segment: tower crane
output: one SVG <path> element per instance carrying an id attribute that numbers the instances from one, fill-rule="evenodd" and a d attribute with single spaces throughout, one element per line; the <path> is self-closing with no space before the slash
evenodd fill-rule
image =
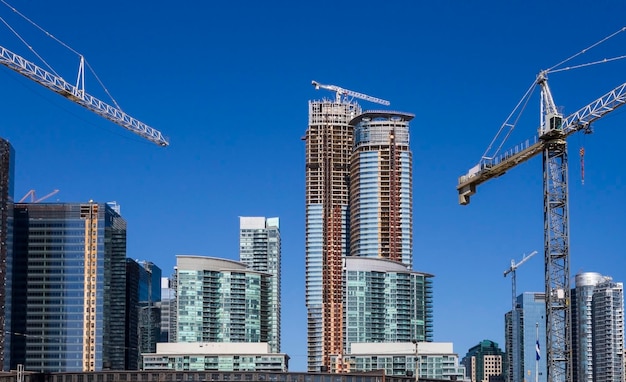
<path id="1" fill-rule="evenodd" d="M 386 100 L 374 97 L 361 93 L 345 89 L 335 85 L 329 85 L 321 84 L 316 81 L 312 81 L 312 85 L 314 86 L 316 90 L 319 90 L 320 88 L 336 92 L 336 100 L 338 103 L 347 97 L 352 97 L 362 99 L 367 101 L 384 105 L 389 107 L 390 102 Z"/>
<path id="2" fill-rule="evenodd" d="M 510 268 L 503 272 L 505 278 L 510 272 L 512 281 L 512 309 L 514 310 L 516 306 L 516 277 L 516 269 L 527 261 L 538 252 L 534 251 L 528 255 L 523 257 L 523 258 L 519 263 L 515 264 L 515 262 L 512 258 Z"/>
<path id="3" fill-rule="evenodd" d="M 519 312 L 517 308 L 516 300 L 517 296 L 516 291 L 516 269 L 527 261 L 538 252 L 534 251 L 523 258 L 517 265 L 512 258 L 510 268 L 504 271 L 504 277 L 511 273 L 512 287 L 512 301 L 511 320 L 512 340 L 510 349 L 507 349 L 507 354 L 511 354 L 509 358 L 510 363 L 508 368 L 512 368 L 513 375 L 519 375 L 519 370 L 514 361 L 520 359 L 519 354 L 519 331 L 518 333 L 519 326 L 515 323 L 519 322 Z M 516 379 L 510 378 L 511 382 Z"/>
<path id="4" fill-rule="evenodd" d="M 508 170 L 541 153 L 543 158 L 544 246 L 546 317 L 546 348 L 548 378 L 548 382 L 563 382 L 571 380 L 571 340 L 570 326 L 569 237 L 567 177 L 567 137 L 578 131 L 589 132 L 592 123 L 626 103 L 626 83 L 620 85 L 601 97 L 565 118 L 557 110 L 547 80 L 548 71 L 541 71 L 534 82 L 541 88 L 541 104 L 539 133 L 532 144 L 528 141 L 497 157 L 490 158 L 483 156 L 480 161 L 458 180 L 457 188 L 460 205 L 467 205 L 477 186 L 489 180 L 502 175 Z"/>

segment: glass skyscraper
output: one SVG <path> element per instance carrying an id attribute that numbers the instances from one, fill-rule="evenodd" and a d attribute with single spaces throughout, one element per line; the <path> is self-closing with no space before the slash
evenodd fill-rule
<path id="1" fill-rule="evenodd" d="M 11 313 L 9 308 L 11 305 L 11 282 L 12 250 L 12 232 L 13 198 L 13 187 L 14 165 L 15 158 L 14 151 L 11 145 L 7 140 L 0 138 L 0 364 L 5 371 L 10 370 L 10 364 L 8 354 L 11 344 L 11 336 L 7 335 L 11 325 Z"/>
<path id="2" fill-rule="evenodd" d="M 354 150 L 351 156 L 350 169 L 350 255 L 355 256 L 385 258 L 402 263 L 412 268 L 412 154 L 409 147 L 409 121 L 415 116 L 406 113 L 381 111 L 367 111 L 358 116 L 349 123 L 354 126 Z"/>
<path id="3" fill-rule="evenodd" d="M 281 313 L 281 247 L 279 218 L 251 217 L 240 217 L 240 262 L 246 265 L 255 271 L 266 272 L 270 274 L 268 319 L 269 323 L 268 341 L 271 353 L 280 353 L 280 337 L 281 327 L 280 323 Z"/>
<path id="4" fill-rule="evenodd" d="M 505 334 L 507 365 L 507 376 L 509 382 L 516 382 L 535 381 L 535 377 L 540 382 L 547 382 L 547 375 L 545 351 L 546 347 L 546 326 L 545 293 L 526 292 L 517 296 L 516 303 L 517 315 L 510 311 L 505 315 Z M 539 342 L 539 361 L 536 353 L 537 338 Z M 513 336 L 517 332 L 517 339 Z M 517 330 L 512 330 L 515 325 Z"/>
<path id="5" fill-rule="evenodd" d="M 13 286 L 11 338 L 11 368 L 15 369 L 19 363 L 28 371 L 50 372 L 95 371 L 106 369 L 121 370 L 125 368 L 124 356 L 125 338 L 125 310 L 126 221 L 107 203 L 87 203 L 15 204 L 14 225 L 14 259 L 12 279 Z"/>
<path id="6" fill-rule="evenodd" d="M 623 283 L 613 282 L 611 278 L 594 272 L 578 273 L 575 279 L 575 287 L 572 291 L 572 336 L 575 340 L 573 344 L 573 381 L 578 382 L 618 382 L 623 380 L 624 364 L 624 306 Z"/>
<path id="7" fill-rule="evenodd" d="M 150 262 L 138 262 L 127 257 L 126 264 L 126 300 L 127 304 L 126 315 L 126 343 L 125 347 L 126 357 L 126 370 L 139 370 L 141 365 L 141 353 L 156 352 L 156 343 L 160 341 L 161 317 L 161 312 L 158 304 L 161 299 L 161 269 Z"/>
<path id="8" fill-rule="evenodd" d="M 402 264 L 394 261 L 383 259 L 350 256 L 345 259 L 346 287 L 346 350 L 350 355 L 352 343 L 376 342 L 381 343 L 403 342 L 410 343 L 415 340 L 422 342 L 429 342 L 433 340 L 432 281 L 432 275 L 412 271 Z"/>
<path id="9" fill-rule="evenodd" d="M 177 305 L 177 320 L 176 342 L 248 342 L 252 343 L 261 342 L 269 343 L 270 321 L 269 306 L 271 286 L 271 274 L 264 272 L 254 271 L 242 263 L 230 260 L 190 255 L 177 255 L 177 263 L 175 271 L 175 286 Z"/>
<path id="10" fill-rule="evenodd" d="M 425 279 L 421 293 L 409 282 L 404 286 L 405 279 L 414 281 L 412 248 L 413 244 L 412 191 L 412 156 L 409 146 L 409 121 L 413 118 L 412 114 L 390 111 L 362 111 L 359 104 L 339 95 L 335 100 L 309 101 L 309 125 L 304 139 L 306 143 L 306 286 L 308 371 L 348 370 L 331 366 L 331 359 L 336 360 L 349 353 L 351 339 L 354 335 L 362 342 L 432 340 L 432 297 L 430 290 L 432 275 L 420 274 Z M 386 334 L 377 333 L 377 323 L 355 331 L 353 320 L 360 320 L 358 312 L 348 305 L 356 303 L 346 292 L 348 284 L 353 281 L 347 274 L 346 265 L 352 257 L 385 260 L 396 263 L 357 262 L 364 278 L 383 279 L 389 284 L 386 289 L 373 287 L 361 299 L 394 305 L 396 299 L 403 301 L 397 305 L 401 314 L 375 318 L 394 321 Z M 410 310 L 413 314 L 403 315 L 405 310 Z M 373 309 L 377 314 L 385 309 Z"/>
<path id="11" fill-rule="evenodd" d="M 161 315 L 161 336 L 159 342 L 175 342 L 175 336 L 170 334 L 176 333 L 174 329 L 175 325 L 175 321 L 176 305 L 175 292 L 171 286 L 171 280 L 167 277 L 161 277 L 161 301 L 156 303 L 159 308 Z"/>
<path id="12" fill-rule="evenodd" d="M 307 371 L 319 371 L 323 368 L 328 369 L 331 354 L 340 354 L 344 351 L 343 300 L 343 260 L 349 252 L 349 168 L 353 145 L 353 127 L 348 123 L 361 112 L 361 107 L 355 102 L 325 99 L 309 102 L 309 124 L 304 138 L 305 142 L 306 167 L 305 222 L 305 300 L 307 311 Z"/>

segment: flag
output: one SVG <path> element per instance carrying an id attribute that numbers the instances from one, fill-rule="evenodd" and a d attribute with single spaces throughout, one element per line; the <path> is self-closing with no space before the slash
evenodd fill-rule
<path id="1" fill-rule="evenodd" d="M 536 359 L 538 362 L 541 358 L 540 353 L 540 345 L 538 339 L 536 342 Z"/>

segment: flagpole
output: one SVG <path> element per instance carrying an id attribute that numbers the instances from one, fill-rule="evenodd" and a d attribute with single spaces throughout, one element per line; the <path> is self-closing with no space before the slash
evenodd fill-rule
<path id="1" fill-rule="evenodd" d="M 539 338 L 539 333 L 538 322 L 536 322 L 536 354 L 535 373 L 535 382 L 538 382 L 538 371 L 540 355 Z"/>

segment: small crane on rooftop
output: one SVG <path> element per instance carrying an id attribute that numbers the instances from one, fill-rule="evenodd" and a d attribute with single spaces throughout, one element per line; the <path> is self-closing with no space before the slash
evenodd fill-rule
<path id="1" fill-rule="evenodd" d="M 336 100 L 338 103 L 347 98 L 348 97 L 352 97 L 362 99 L 367 101 L 384 105 L 389 107 L 390 102 L 386 100 L 374 97 L 361 93 L 345 89 L 335 85 L 329 85 L 321 84 L 316 81 L 312 81 L 312 85 L 314 86 L 316 90 L 319 90 L 320 88 L 336 92 Z"/>
<path id="2" fill-rule="evenodd" d="M 507 348 L 510 346 L 506 353 L 511 353 L 509 359 L 510 361 L 519 359 L 519 342 L 520 338 L 519 333 L 519 326 L 515 323 L 519 322 L 519 313 L 516 302 L 517 297 L 516 288 L 516 269 L 523 264 L 536 254 L 538 251 L 534 251 L 523 258 L 517 265 L 512 258 L 510 268 L 504 271 L 504 277 L 511 273 L 512 287 L 512 299 L 511 322 L 512 339 L 511 344 L 507 344 Z M 518 375 L 520 371 L 516 366 L 514 361 L 509 366 L 514 374 L 514 375 Z"/>
<path id="3" fill-rule="evenodd" d="M 516 277 L 516 272 L 517 268 L 523 264 L 536 254 L 537 254 L 537 251 L 533 251 L 528 255 L 523 257 L 523 258 L 520 262 L 516 264 L 512 258 L 510 268 L 503 272 L 505 278 L 510 272 L 512 283 L 512 309 L 514 310 L 516 306 Z"/>
<path id="4" fill-rule="evenodd" d="M 30 203 L 38 203 L 43 201 L 57 194 L 60 190 L 56 189 L 49 193 L 41 197 L 37 197 L 34 189 L 30 189 L 18 202 L 19 203 L 25 202 L 29 197 L 30 199 Z"/>

